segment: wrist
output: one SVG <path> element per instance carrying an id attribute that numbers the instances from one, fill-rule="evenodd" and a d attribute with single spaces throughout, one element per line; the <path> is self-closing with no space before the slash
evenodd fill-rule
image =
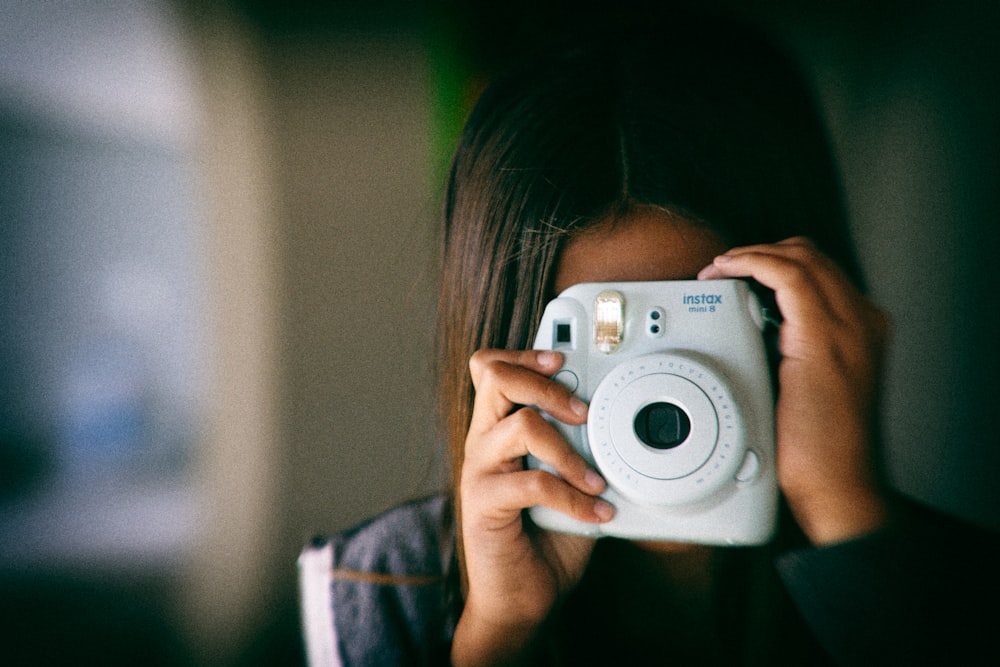
<path id="1" fill-rule="evenodd" d="M 873 489 L 864 488 L 787 498 L 789 506 L 797 522 L 810 542 L 816 546 L 826 546 L 859 538 L 885 528 L 891 521 L 890 504 L 885 494 Z"/>
<path id="2" fill-rule="evenodd" d="M 456 628 L 451 651 L 452 666 L 459 667 L 466 665 L 486 666 L 491 665 L 512 665 L 529 664 L 531 659 L 541 623 L 528 620 L 518 621 L 498 621 L 481 616 L 467 606 L 460 618 Z"/>

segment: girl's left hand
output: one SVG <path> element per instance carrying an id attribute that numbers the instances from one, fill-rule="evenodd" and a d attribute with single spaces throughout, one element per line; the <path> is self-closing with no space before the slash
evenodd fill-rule
<path id="1" fill-rule="evenodd" d="M 854 538 L 873 531 L 887 524 L 889 495 L 878 472 L 876 447 L 881 368 L 888 329 L 888 318 L 854 286 L 844 273 L 807 239 L 794 238 L 775 244 L 734 248 L 718 257 L 698 274 L 699 279 L 751 277 L 774 291 L 777 305 L 784 319 L 779 335 L 780 360 L 776 414 L 778 481 L 797 521 L 813 544 L 828 544 Z"/>

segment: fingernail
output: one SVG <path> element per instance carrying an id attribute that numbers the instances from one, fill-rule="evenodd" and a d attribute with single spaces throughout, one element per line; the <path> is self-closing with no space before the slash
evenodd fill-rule
<path id="1" fill-rule="evenodd" d="M 608 521 L 614 517 L 615 512 L 614 507 L 605 501 L 600 499 L 598 499 L 594 504 L 593 511 L 598 518 L 603 521 Z"/>
<path id="2" fill-rule="evenodd" d="M 603 477 L 593 470 L 586 470 L 584 481 L 586 488 L 596 494 L 602 492 L 606 486 L 606 482 Z"/>
<path id="3" fill-rule="evenodd" d="M 726 263 L 732 260 L 732 256 L 728 255 L 721 255 L 716 257 L 713 261 L 713 263 Z"/>
<path id="4" fill-rule="evenodd" d="M 570 407 L 572 411 L 576 414 L 581 417 L 585 417 L 587 414 L 589 409 L 587 404 L 581 400 L 573 396 L 570 400 Z"/>
<path id="5" fill-rule="evenodd" d="M 559 353 L 551 351 L 543 351 L 539 353 L 537 358 L 539 363 L 545 366 L 557 366 L 561 365 L 561 356 Z"/>

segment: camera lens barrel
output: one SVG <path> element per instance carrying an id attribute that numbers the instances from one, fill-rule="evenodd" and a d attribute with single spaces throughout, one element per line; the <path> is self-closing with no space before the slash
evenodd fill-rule
<path id="1" fill-rule="evenodd" d="M 620 364 L 598 384 L 591 401 L 591 416 L 587 428 L 590 450 L 600 470 L 622 493 L 636 502 L 651 505 L 690 503 L 709 496 L 722 485 L 731 481 L 741 462 L 745 447 L 742 418 L 730 387 L 708 362 L 693 354 L 654 353 L 631 358 Z"/>

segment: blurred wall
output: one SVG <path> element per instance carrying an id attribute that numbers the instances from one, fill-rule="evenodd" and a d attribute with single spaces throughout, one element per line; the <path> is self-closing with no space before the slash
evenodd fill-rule
<path id="1" fill-rule="evenodd" d="M 179 664 L 188 655 L 171 609 L 187 558 L 199 542 L 197 485 L 191 475 L 202 441 L 208 374 L 205 277 L 200 261 L 202 221 L 194 187 L 196 132 L 199 104 L 191 74 L 189 49 L 176 13 L 163 3 L 110 1 L 86 3 L 4 3 L 0 8 L 0 641 L 7 664 Z"/>
<path id="2" fill-rule="evenodd" d="M 220 5 L 208 4 L 197 13 L 182 14 L 194 62 L 194 75 L 202 103 L 197 131 L 198 196 L 200 205 L 209 338 L 206 345 L 210 363 L 206 392 L 203 438 L 192 471 L 200 507 L 196 520 L 199 538 L 184 564 L 176 611 L 196 659 L 205 664 L 230 664 L 248 660 L 257 636 L 276 612 L 275 592 L 279 587 L 273 547 L 280 542 L 280 472 L 285 450 L 280 433 L 280 317 L 277 191 L 269 140 L 269 122 L 261 91 L 261 74 L 256 41 L 236 16 Z"/>
<path id="3" fill-rule="evenodd" d="M 419 14 L 391 12 L 385 17 L 362 6 L 309 11 L 252 3 L 210 7 L 190 3 L 185 12 L 196 47 L 204 107 L 202 180 L 216 308 L 216 411 L 200 477 L 208 498 L 205 517 L 211 528 L 189 569 L 187 624 L 207 655 L 227 659 L 234 650 L 288 656 L 297 640 L 295 560 L 310 536 L 344 527 L 400 500 L 440 489 L 441 469 L 435 448 L 429 348 L 436 294 L 434 274 L 437 206 L 431 138 L 431 84 Z"/>

